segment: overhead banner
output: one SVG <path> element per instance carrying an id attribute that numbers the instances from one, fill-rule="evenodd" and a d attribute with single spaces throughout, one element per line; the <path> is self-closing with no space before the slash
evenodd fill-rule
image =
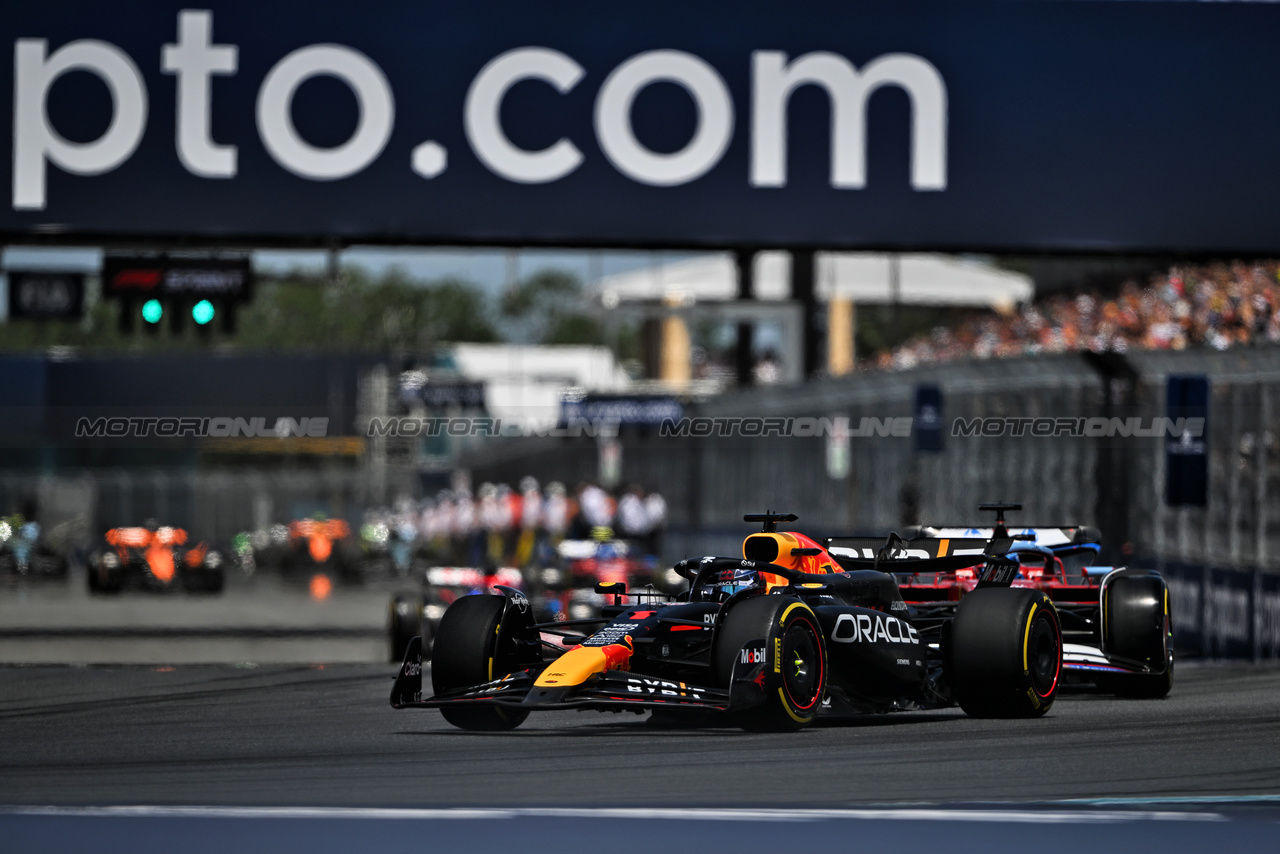
<path id="1" fill-rule="evenodd" d="M 1280 110 L 1280 3 L 886 1 L 793 3 L 734 0 L 615 2 L 290 2 L 125 0 L 109 3 L 48 0 L 11 5 L 0 18 L 0 114 L 10 126 L 0 132 L 0 239 L 276 241 L 290 243 L 377 242 L 1031 250 L 1280 252 Z"/>

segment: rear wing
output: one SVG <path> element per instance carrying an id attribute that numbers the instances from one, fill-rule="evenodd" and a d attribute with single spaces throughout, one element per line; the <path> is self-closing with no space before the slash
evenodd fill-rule
<path id="1" fill-rule="evenodd" d="M 887 572 L 935 572 L 952 571 L 983 564 L 989 554 L 1003 554 L 1003 551 L 992 552 L 990 546 L 999 544 L 987 539 L 969 538 L 919 538 L 906 540 L 892 533 L 887 539 L 860 537 L 835 537 L 827 540 L 828 551 L 841 566 L 849 570 L 870 569 Z"/>
<path id="2" fill-rule="evenodd" d="M 891 573 L 918 573 L 946 572 L 975 567 L 982 567 L 979 577 L 979 586 L 1008 586 L 1018 574 L 1018 563 L 1005 557 L 1014 544 L 1014 538 L 985 539 L 977 538 L 920 538 L 905 540 L 894 533 L 886 539 L 859 537 L 838 537 L 826 539 L 827 550 L 842 568 L 849 570 L 871 569 Z"/>
<path id="3" fill-rule="evenodd" d="M 1007 531 L 1010 536 L 1042 546 L 1054 548 L 1070 545 L 1097 544 L 1101 542 L 1101 532 L 1092 526 L 1034 526 L 1008 526 Z M 947 527 L 913 526 L 905 530 L 911 538 L 948 539 L 977 538 L 988 539 L 994 535 L 994 527 L 969 527 L 951 526 Z"/>
<path id="4" fill-rule="evenodd" d="M 984 556 L 990 553 L 987 548 L 990 538 L 971 537 L 902 539 L 892 535 L 888 538 L 864 537 L 834 537 L 826 540 L 828 552 L 839 559 L 860 560 L 874 560 L 878 558 L 890 560 L 920 560 L 950 557 L 970 557 L 974 559 L 967 566 L 982 562 Z"/>

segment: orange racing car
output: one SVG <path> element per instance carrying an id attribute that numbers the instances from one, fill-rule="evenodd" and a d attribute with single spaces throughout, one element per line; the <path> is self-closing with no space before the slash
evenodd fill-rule
<path id="1" fill-rule="evenodd" d="M 142 526 L 113 528 L 104 535 L 107 547 L 91 554 L 88 563 L 88 590 L 97 593 L 114 593 L 127 588 L 158 592 L 180 588 L 189 592 L 216 593 L 222 590 L 224 583 L 223 555 L 202 542 L 187 548 L 188 535 L 185 529 L 159 525 L 152 519 Z"/>

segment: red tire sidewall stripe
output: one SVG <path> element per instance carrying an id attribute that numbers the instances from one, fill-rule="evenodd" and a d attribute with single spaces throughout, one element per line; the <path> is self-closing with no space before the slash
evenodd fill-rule
<path id="1" fill-rule="evenodd" d="M 1046 693 L 1039 692 L 1035 687 L 1033 681 L 1032 688 L 1040 698 L 1044 699 L 1053 696 L 1057 686 L 1060 676 L 1062 664 L 1062 660 L 1063 644 L 1061 632 L 1055 612 L 1049 618 L 1049 622 L 1053 628 L 1057 642 L 1058 651 L 1057 660 L 1057 665 L 1052 684 Z M 1042 611 L 1042 615 L 1051 614 L 1050 610 Z"/>
<path id="2" fill-rule="evenodd" d="M 806 711 L 814 708 L 820 703 L 823 693 L 822 689 L 825 684 L 825 651 L 821 641 L 821 635 L 807 613 L 803 612 L 792 618 L 792 622 L 803 621 L 809 626 L 818 656 L 819 672 L 814 697 L 808 704 L 800 705 L 791 694 L 785 676 L 783 680 L 783 687 L 786 692 L 787 696 L 798 711 Z M 782 628 L 784 637 L 789 625 Z"/>

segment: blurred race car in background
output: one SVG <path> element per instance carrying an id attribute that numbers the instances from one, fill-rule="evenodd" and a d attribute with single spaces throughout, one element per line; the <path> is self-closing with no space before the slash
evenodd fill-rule
<path id="1" fill-rule="evenodd" d="M 343 519 L 331 519 L 318 515 L 313 517 L 290 522 L 288 548 L 283 557 L 281 571 L 285 574 L 310 574 L 320 572 L 348 582 L 358 582 L 361 577 L 359 562 L 347 549 L 352 547 L 350 526 Z"/>
<path id="2" fill-rule="evenodd" d="M 294 520 L 287 525 L 279 523 L 250 532 L 241 532 L 233 538 L 233 554 L 237 568 L 246 575 L 273 571 L 288 580 L 310 583 L 318 576 L 350 582 L 359 582 L 362 576 L 358 549 L 352 540 L 350 527 L 344 520 L 327 518 L 322 513 L 311 517 Z"/>
<path id="3" fill-rule="evenodd" d="M 597 585 L 620 583 L 631 589 L 649 586 L 655 582 L 657 557 L 643 552 L 636 541 L 612 538 L 611 533 L 596 539 L 566 539 L 556 544 L 557 566 L 528 570 L 526 591 L 540 619 L 561 620 L 574 620 L 598 617 L 607 600 L 594 590 Z M 677 587 L 683 587 L 684 581 L 677 577 L 671 582 Z"/>
<path id="4" fill-rule="evenodd" d="M 1042 590 L 1053 600 L 1061 616 L 1064 639 L 1063 671 L 1072 681 L 1091 682 L 1103 691 L 1131 697 L 1163 697 L 1171 691 L 1174 665 L 1169 587 L 1155 570 L 1093 565 L 1102 548 L 1099 530 L 1084 526 L 1006 526 L 1003 513 L 1022 509 L 1019 504 L 983 504 L 980 509 L 998 514 L 994 527 L 915 527 L 904 531 L 911 539 L 894 554 L 907 570 L 911 556 L 940 557 L 959 554 L 956 544 L 972 539 L 1008 538 L 1013 542 L 1005 557 L 1018 563 L 1018 575 L 1012 586 Z M 976 586 L 980 564 L 941 572 L 887 570 L 895 574 L 905 600 L 923 614 L 943 615 Z M 866 556 L 878 541 L 871 539 L 835 538 L 827 540 L 833 554 Z"/>
<path id="5" fill-rule="evenodd" d="M 232 541 L 232 557 L 236 568 L 246 575 L 253 575 L 260 571 L 279 571 L 289 550 L 289 530 L 287 525 L 277 523 L 254 531 L 243 531 L 236 534 Z"/>
<path id="6" fill-rule="evenodd" d="M 428 550 L 412 517 L 406 513 L 372 513 L 360 529 L 360 540 L 364 575 L 404 578 L 416 569 L 425 569 Z"/>
<path id="7" fill-rule="evenodd" d="M 918 614 L 904 601 L 889 565 L 896 574 L 903 540 L 893 535 L 870 555 L 836 555 L 802 533 L 777 531 L 777 523 L 795 521 L 796 516 L 767 513 L 743 517 L 764 527 L 743 541 L 742 558 L 709 556 L 683 560 L 673 567 L 691 586 L 677 597 L 626 590 L 618 583 L 599 585 L 599 592 L 615 597 L 596 619 L 538 622 L 524 593 L 504 586 L 500 595 L 462 596 L 446 610 L 437 628 L 430 669 L 434 696 L 423 695 L 423 645 L 411 640 L 389 698 L 393 708 L 438 708 L 448 722 L 468 730 L 510 730 L 537 710 L 660 711 L 669 715 L 718 716 L 726 723 L 756 730 L 796 730 L 821 716 L 941 708 L 957 703 L 972 716 L 1028 718 L 1044 715 L 1056 698 L 1062 667 L 1062 635 L 1054 601 L 1042 590 L 1011 587 L 1018 565 L 1004 556 L 1013 543 L 1007 538 L 962 540 L 965 555 L 910 557 L 914 570 L 940 572 L 980 565 L 977 587 L 943 613 Z"/>
<path id="8" fill-rule="evenodd" d="M 201 542 L 190 548 L 184 548 L 188 538 L 187 532 L 180 528 L 157 525 L 153 520 L 143 526 L 115 528 L 105 534 L 107 548 L 92 552 L 88 560 L 88 587 L 91 592 L 112 593 L 127 589 L 161 592 L 179 588 L 192 593 L 219 593 L 223 588 L 225 579 L 222 553 Z"/>
<path id="9" fill-rule="evenodd" d="M 607 599 L 595 589 L 600 584 L 622 584 L 629 589 L 651 586 L 655 580 L 656 557 L 642 553 L 635 542 L 613 538 L 612 532 L 603 532 L 598 539 L 566 539 L 556 545 L 556 563 L 550 566 L 530 566 L 522 571 L 509 567 L 487 570 L 478 568 L 439 566 L 426 569 L 422 576 L 422 593 L 397 594 L 391 601 L 388 625 L 391 661 L 400 661 L 411 637 L 422 635 L 426 649 L 430 649 L 434 629 L 446 607 L 460 595 L 487 592 L 499 584 L 523 591 L 539 620 L 557 622 L 598 618 Z M 670 582 L 673 587 L 683 588 L 685 580 L 676 575 Z"/>
<path id="10" fill-rule="evenodd" d="M 0 574 L 23 579 L 43 579 L 64 580 L 68 573 L 68 558 L 49 542 L 38 522 L 25 520 L 20 514 L 0 519 Z"/>
<path id="11" fill-rule="evenodd" d="M 462 596 L 485 593 L 499 585 L 518 590 L 523 587 L 523 575 L 515 568 L 498 568 L 491 572 L 467 567 L 438 566 L 427 569 L 421 577 L 421 590 L 413 593 L 398 593 L 390 600 L 388 618 L 389 661 L 396 662 L 402 660 L 411 638 L 422 637 L 424 648 L 430 650 L 438 623 L 448 606 Z"/>

